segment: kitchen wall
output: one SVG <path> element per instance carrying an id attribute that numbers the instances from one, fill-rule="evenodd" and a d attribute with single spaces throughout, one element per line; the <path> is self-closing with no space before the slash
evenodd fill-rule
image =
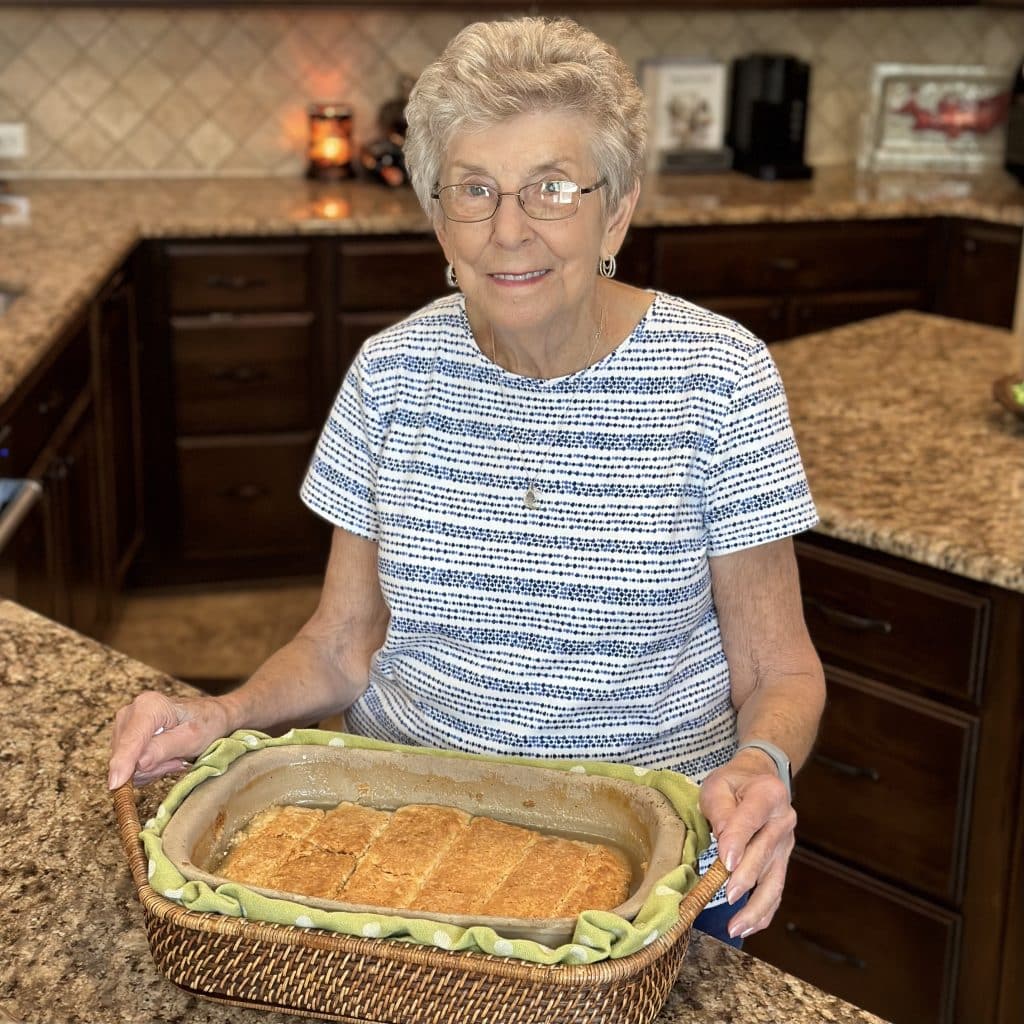
<path id="1" fill-rule="evenodd" d="M 0 121 L 26 121 L 29 135 L 29 158 L 0 163 L 4 176 L 293 175 L 304 169 L 305 105 L 311 99 L 344 99 L 354 107 L 357 139 L 373 137 L 378 104 L 394 95 L 400 73 L 417 73 L 474 14 L 280 8 L 227 9 L 0 8 Z M 869 105 L 871 67 L 879 61 L 989 65 L 1010 75 L 1024 54 L 1024 12 L 977 8 L 785 10 L 772 11 L 588 13 L 585 7 L 568 12 L 617 45 L 630 63 L 655 55 L 730 58 L 759 49 L 794 53 L 813 64 L 807 156 L 816 165 L 847 163 L 856 158 L 863 113 Z"/>

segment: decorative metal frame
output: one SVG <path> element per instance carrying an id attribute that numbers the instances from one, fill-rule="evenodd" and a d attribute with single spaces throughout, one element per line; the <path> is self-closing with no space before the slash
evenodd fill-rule
<path id="1" fill-rule="evenodd" d="M 873 68 L 870 103 L 863 128 L 858 165 L 863 170 L 917 170 L 978 171 L 1001 163 L 1005 144 L 1005 124 L 1013 76 L 982 66 L 931 65 L 880 63 Z"/>

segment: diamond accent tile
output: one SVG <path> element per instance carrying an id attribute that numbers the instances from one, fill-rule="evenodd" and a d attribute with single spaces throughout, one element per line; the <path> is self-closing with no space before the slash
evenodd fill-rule
<path id="1" fill-rule="evenodd" d="M 0 105 L 9 106 L 17 113 L 25 111 L 49 83 L 34 63 L 24 56 L 16 55 L 12 61 L 0 70 Z"/>
<path id="2" fill-rule="evenodd" d="M 60 79 L 60 84 L 65 93 L 79 110 L 87 111 L 94 107 L 113 85 L 112 79 L 102 68 L 83 54 Z"/>
<path id="3" fill-rule="evenodd" d="M 214 108 L 233 87 L 233 82 L 221 69 L 216 62 L 203 58 L 181 81 L 181 85 L 188 90 L 201 107 L 208 111 Z"/>
<path id="4" fill-rule="evenodd" d="M 57 26 L 51 24 L 43 27 L 23 49 L 23 54 L 36 65 L 39 70 L 51 80 L 55 77 L 67 72 L 80 53 L 79 47 L 74 44 L 65 32 L 61 31 Z"/>
<path id="5" fill-rule="evenodd" d="M 118 84 L 121 91 L 135 99 L 145 111 L 150 109 L 173 89 L 176 83 L 172 78 L 151 62 L 142 59 L 122 76 Z"/>
<path id="6" fill-rule="evenodd" d="M 30 157 L 15 169 L 24 175 L 134 175 L 301 174 L 305 165 L 306 106 L 313 100 L 340 100 L 352 105 L 357 142 L 375 137 L 379 105 L 394 95 L 400 74 L 417 74 L 459 29 L 480 15 L 474 11 L 359 10 L 282 4 L 268 7 L 219 9 L 83 7 L 0 7 L 0 117 L 26 120 L 30 133 Z M 807 151 L 810 161 L 821 165 L 854 162 L 870 93 L 872 68 L 878 62 L 980 64 L 1013 73 L 1024 37 L 1024 11 L 989 8 L 842 8 L 826 10 L 595 10 L 582 7 L 568 12 L 618 47 L 631 67 L 647 56 L 674 56 L 728 60 L 758 50 L 793 53 L 812 62 Z"/>

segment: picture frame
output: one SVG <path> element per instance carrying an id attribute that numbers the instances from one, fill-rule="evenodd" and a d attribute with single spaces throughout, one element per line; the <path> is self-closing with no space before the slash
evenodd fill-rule
<path id="1" fill-rule="evenodd" d="M 649 120 L 649 151 L 652 166 L 659 170 L 720 170 L 731 166 L 731 154 L 726 146 L 728 71 L 725 61 L 662 57 L 640 62 L 638 78 L 647 100 Z"/>
<path id="2" fill-rule="evenodd" d="M 982 66 L 974 66 L 880 63 L 873 67 L 871 95 L 857 166 L 863 170 L 937 170 L 977 172 L 1002 162 L 1012 83 L 1010 75 Z"/>

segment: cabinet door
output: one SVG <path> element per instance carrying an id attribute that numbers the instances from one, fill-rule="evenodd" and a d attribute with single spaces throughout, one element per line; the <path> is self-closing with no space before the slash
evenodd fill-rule
<path id="1" fill-rule="evenodd" d="M 232 561 L 271 557 L 297 557 L 315 554 L 322 550 L 321 522 L 299 499 L 299 491 L 316 440 L 312 433 L 178 439 L 178 455 L 181 490 L 182 551 L 184 559 Z"/>
<path id="2" fill-rule="evenodd" d="M 948 316 L 1009 328 L 1013 322 L 1022 236 L 1020 227 L 997 225 L 971 221 L 952 221 L 947 236 L 945 273 L 937 293 L 938 312 Z"/>
<path id="3" fill-rule="evenodd" d="M 99 470 L 97 452 L 96 423 L 91 404 L 70 435 L 57 457 L 58 469 L 57 476 L 60 499 L 57 504 L 67 605 L 64 619 L 72 628 L 89 636 L 100 637 L 108 623 L 110 594 L 103 571 L 100 523 Z"/>
<path id="4" fill-rule="evenodd" d="M 828 700 L 813 754 L 796 780 L 794 805 L 798 815 L 798 834 L 804 842 L 930 896 L 953 903 L 959 900 L 965 853 L 978 723 L 975 717 L 838 670 L 828 670 Z"/>
<path id="5" fill-rule="evenodd" d="M 338 246 L 337 279 L 339 308 L 347 311 L 414 310 L 450 291 L 445 282 L 444 273 L 446 262 L 439 244 L 433 237 L 349 241 Z"/>
<path id="6" fill-rule="evenodd" d="M 897 1024 L 948 1024 L 952 1015 L 960 933 L 960 916 L 798 848 L 790 862 L 782 902 L 769 929 L 750 937 L 745 945 L 747 951 L 806 981 Z M 885 843 L 884 833 L 877 840 Z"/>
<path id="7" fill-rule="evenodd" d="M 313 426 L 315 385 L 312 364 L 312 313 L 283 313 L 213 317 L 173 317 L 171 324 L 176 426 L 179 433 L 188 435 L 269 432 L 309 429 Z"/>
<path id="8" fill-rule="evenodd" d="M 802 296 L 793 300 L 788 327 L 788 336 L 794 336 L 824 330 L 872 317 L 905 309 L 927 309 L 928 297 L 925 289 L 915 290 L 878 290 L 858 292 L 834 292 L 811 296 Z"/>
<path id="9" fill-rule="evenodd" d="M 306 309 L 310 303 L 312 249 L 309 244 L 302 242 L 261 242 L 251 243 L 221 243 L 171 244 L 166 249 L 170 310 L 175 313 L 286 311 Z"/>
<path id="10" fill-rule="evenodd" d="M 989 600 L 969 590 L 934 581 L 924 572 L 900 572 L 801 541 L 796 544 L 808 631 L 824 661 L 875 678 L 944 695 L 977 701 L 980 693 L 989 615 Z"/>
<path id="11" fill-rule="evenodd" d="M 100 428 L 100 458 L 104 485 L 103 520 L 106 536 L 105 555 L 115 588 L 119 587 L 142 541 L 143 517 L 142 443 L 139 374 L 139 358 L 135 320 L 134 287 L 124 272 L 119 272 L 97 301 L 95 327 L 99 378 L 103 383 L 98 409 Z"/>
<path id="12" fill-rule="evenodd" d="M 880 223 L 868 222 L 755 225 L 661 231 L 655 242 L 655 285 L 694 300 L 705 295 L 794 294 L 818 291 L 891 289 L 908 290 L 924 289 L 927 281 L 930 234 L 922 222 L 909 221 Z"/>

